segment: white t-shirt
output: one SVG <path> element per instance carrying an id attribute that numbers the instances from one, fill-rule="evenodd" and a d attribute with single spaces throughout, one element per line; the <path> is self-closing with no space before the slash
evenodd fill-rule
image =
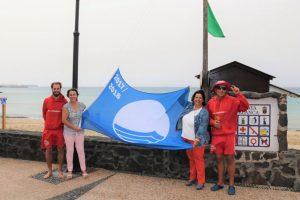
<path id="1" fill-rule="evenodd" d="M 200 112 L 202 108 L 196 110 L 194 110 L 183 116 L 182 121 L 182 133 L 181 137 L 185 138 L 186 139 L 194 141 L 195 139 L 194 122 L 194 117 Z"/>

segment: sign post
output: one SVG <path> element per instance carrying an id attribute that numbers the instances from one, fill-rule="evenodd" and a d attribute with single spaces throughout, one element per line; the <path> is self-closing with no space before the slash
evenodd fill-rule
<path id="1" fill-rule="evenodd" d="M 5 97 L 0 97 L 0 103 L 2 106 L 2 129 L 6 129 L 6 102 L 7 98 Z"/>

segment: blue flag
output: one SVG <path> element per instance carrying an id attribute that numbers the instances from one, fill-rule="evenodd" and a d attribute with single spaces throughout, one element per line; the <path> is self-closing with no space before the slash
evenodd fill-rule
<path id="1" fill-rule="evenodd" d="M 183 110 L 187 102 L 189 87 L 175 92 L 154 94 L 139 91 L 129 86 L 122 77 L 118 69 L 112 78 L 99 96 L 83 114 L 82 121 L 82 128 L 96 131 L 116 140 L 151 148 L 168 149 L 184 149 L 191 148 L 191 145 L 182 140 L 181 135 L 181 131 L 176 131 L 176 125 L 179 115 Z"/>

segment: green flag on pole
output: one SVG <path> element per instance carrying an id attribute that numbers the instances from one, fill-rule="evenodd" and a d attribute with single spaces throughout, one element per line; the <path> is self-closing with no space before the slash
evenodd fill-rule
<path id="1" fill-rule="evenodd" d="M 225 37 L 220 26 L 215 17 L 211 9 L 209 3 L 208 6 L 208 31 L 212 36 L 217 37 Z"/>

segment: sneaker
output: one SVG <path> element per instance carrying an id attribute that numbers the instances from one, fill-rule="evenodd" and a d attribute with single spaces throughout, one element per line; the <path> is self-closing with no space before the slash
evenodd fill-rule
<path id="1" fill-rule="evenodd" d="M 191 186 L 197 182 L 194 180 L 189 180 L 186 184 L 186 186 Z"/>
<path id="2" fill-rule="evenodd" d="M 216 184 L 215 185 L 211 187 L 211 191 L 217 191 L 224 188 L 224 185 L 220 185 Z"/>
<path id="3" fill-rule="evenodd" d="M 204 184 L 197 184 L 196 188 L 197 190 L 201 190 L 204 189 Z"/>
<path id="4" fill-rule="evenodd" d="M 229 186 L 228 191 L 228 195 L 235 195 L 235 187 L 233 186 Z"/>

